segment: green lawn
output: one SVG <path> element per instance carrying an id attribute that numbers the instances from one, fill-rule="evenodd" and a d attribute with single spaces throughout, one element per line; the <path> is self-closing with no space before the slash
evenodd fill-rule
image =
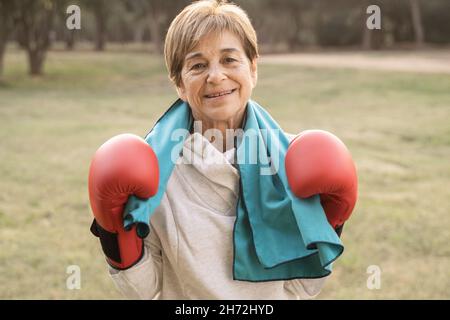
<path id="1" fill-rule="evenodd" d="M 6 53 L 4 82 L 0 88 L 0 298 L 34 298 L 88 299 L 121 298 L 110 279 L 98 241 L 89 232 L 91 216 L 87 192 L 87 175 L 90 158 L 101 143 L 116 134 L 129 132 L 144 136 L 160 115 L 176 97 L 174 89 L 170 86 L 162 58 L 138 52 L 50 52 L 46 65 L 46 77 L 32 78 L 26 75 L 26 58 L 24 53 L 11 49 Z M 450 75 L 402 73 L 311 68 L 293 66 L 259 65 L 259 82 L 253 98 L 268 109 L 278 122 L 289 132 L 295 133 L 305 129 L 318 128 L 331 131 L 345 142 L 353 154 L 359 173 L 359 199 L 352 218 L 345 227 L 343 237 L 345 252 L 335 264 L 333 273 L 319 297 L 325 299 L 360 298 L 364 299 L 395 298 L 450 298 L 450 79 Z M 82 290 L 66 290 L 66 268 L 70 265 L 81 266 Z M 382 270 L 380 290 L 370 290 L 366 287 L 367 269 L 371 265 L 378 265 Z"/>

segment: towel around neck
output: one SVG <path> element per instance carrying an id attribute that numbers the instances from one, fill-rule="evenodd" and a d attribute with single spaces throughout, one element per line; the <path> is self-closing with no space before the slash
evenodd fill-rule
<path id="1" fill-rule="evenodd" d="M 264 281 L 285 280 L 299 278 L 317 278 L 329 275 L 332 269 L 332 262 L 342 254 L 344 248 L 339 238 L 327 220 L 318 195 L 305 199 L 297 198 L 290 189 L 285 172 L 284 159 L 289 143 L 287 135 L 265 109 L 250 99 L 246 107 L 246 113 L 243 130 L 235 139 L 237 166 L 240 176 L 240 193 L 236 208 L 236 217 L 233 234 L 234 250 L 233 275 L 235 280 L 250 281 Z M 130 196 L 124 211 L 124 227 L 128 229 L 135 223 L 142 223 L 149 225 L 150 218 L 156 208 L 160 203 L 172 171 L 181 154 L 185 140 L 189 136 L 193 126 L 193 118 L 189 105 L 178 99 L 162 116 L 147 135 L 145 139 L 157 156 L 160 168 L 160 182 L 157 194 L 150 199 L 140 199 L 134 196 Z"/>

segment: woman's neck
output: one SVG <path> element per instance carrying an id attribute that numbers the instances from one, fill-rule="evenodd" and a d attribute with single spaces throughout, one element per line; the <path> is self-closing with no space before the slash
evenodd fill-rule
<path id="1" fill-rule="evenodd" d="M 224 152 L 234 147 L 234 139 L 236 131 L 237 130 L 242 128 L 245 112 L 245 110 L 241 110 L 243 111 L 235 115 L 231 118 L 226 120 L 217 120 L 205 118 L 197 117 L 194 114 L 194 132 L 199 132 L 209 140 L 219 151 Z"/>

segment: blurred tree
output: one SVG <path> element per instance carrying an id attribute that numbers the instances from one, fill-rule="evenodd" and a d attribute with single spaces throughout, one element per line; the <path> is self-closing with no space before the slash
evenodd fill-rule
<path id="1" fill-rule="evenodd" d="M 170 1 L 160 0 L 124 0 L 128 10 L 134 13 L 135 18 L 133 21 L 134 35 L 134 39 L 138 41 L 142 41 L 144 35 L 144 31 L 148 29 L 150 33 L 150 39 L 153 45 L 155 52 L 162 53 L 164 35 L 169 24 L 175 16 L 183 7 L 192 1 L 174 0 Z"/>
<path id="2" fill-rule="evenodd" d="M 32 75 L 38 75 L 42 74 L 43 65 L 47 51 L 51 45 L 50 33 L 52 29 L 55 12 L 55 0 L 16 0 L 15 4 L 17 8 L 16 25 L 17 39 L 20 45 L 27 51 L 29 63 L 29 73 Z"/>
<path id="3" fill-rule="evenodd" d="M 7 0 L 0 0 L 0 80 L 2 79 L 3 73 L 3 65 L 4 53 L 6 48 L 7 42 L 13 27 L 13 16 L 15 12 L 15 6 L 13 1 Z"/>
<path id="4" fill-rule="evenodd" d="M 55 3 L 56 8 L 55 9 L 56 13 L 54 22 L 55 36 L 57 41 L 64 41 L 67 50 L 73 50 L 75 46 L 76 37 L 80 30 L 69 30 L 66 25 L 66 21 L 68 17 L 67 10 L 68 6 L 72 5 L 76 5 L 80 6 L 80 1 L 72 0 L 57 0 Z"/>
<path id="5" fill-rule="evenodd" d="M 66 45 L 66 49 L 69 50 L 73 50 L 75 46 L 76 32 L 78 31 L 74 30 L 66 30 L 65 39 Z"/>
<path id="6" fill-rule="evenodd" d="M 424 29 L 422 21 L 421 13 L 421 9 L 418 0 L 409 0 L 411 12 L 412 21 L 412 25 L 414 30 L 416 44 L 418 47 L 422 47 L 424 43 Z"/>
<path id="7" fill-rule="evenodd" d="M 450 1 L 446 0 L 428 0 L 425 2 L 421 2 L 421 13 L 422 13 L 424 29 L 426 30 L 426 35 L 424 41 L 431 43 L 442 44 L 446 44 L 450 43 Z"/>
<path id="8" fill-rule="evenodd" d="M 93 12 L 96 20 L 96 29 L 97 31 L 96 36 L 95 47 L 97 51 L 104 51 L 107 35 L 107 29 L 108 9 L 108 5 L 106 4 L 107 0 L 92 0 L 88 2 L 92 4 L 93 8 Z"/>
<path id="9" fill-rule="evenodd" d="M 107 34 L 108 20 L 110 17 L 110 7 L 111 1 L 103 0 L 83 0 L 82 3 L 83 7 L 91 10 L 95 18 L 95 25 L 96 29 L 95 40 L 95 50 L 99 51 L 103 51 L 105 49 L 105 45 L 107 40 Z"/>
<path id="10" fill-rule="evenodd" d="M 136 42 L 142 42 L 144 38 L 145 31 L 150 29 L 150 21 L 152 18 L 153 14 L 151 13 L 152 9 L 152 5 L 150 0 L 124 0 L 125 6 L 129 12 L 133 14 L 133 40 Z M 160 44 L 156 42 L 155 47 L 159 49 Z M 152 35 L 152 40 L 155 40 Z"/>
<path id="11" fill-rule="evenodd" d="M 361 30 L 366 28 L 365 23 L 366 15 L 363 21 L 361 19 L 361 9 L 363 2 L 356 0 L 342 0 L 328 1 L 321 1 L 319 6 L 314 7 L 318 12 L 315 32 L 317 39 L 317 43 L 322 46 L 339 46 L 354 45 L 359 41 L 361 34 Z"/>
<path id="12" fill-rule="evenodd" d="M 105 30 L 106 34 L 106 38 L 108 42 L 116 42 L 125 43 L 133 41 L 133 30 L 136 26 L 137 20 L 133 12 L 132 12 L 127 8 L 127 4 L 128 0 L 117 0 L 108 2 L 106 27 Z M 97 17 L 93 20 L 97 21 Z"/>
<path id="13" fill-rule="evenodd" d="M 386 28 L 387 22 L 386 24 L 387 19 L 385 9 L 385 7 L 381 1 L 366 0 L 361 3 L 359 10 L 361 17 L 361 21 L 357 24 L 361 31 L 361 45 L 363 50 L 380 49 L 383 45 L 384 38 L 383 37 L 383 33 Z M 369 29 L 366 24 L 369 16 L 366 9 L 371 5 L 376 5 L 380 7 L 381 29 Z"/>
<path id="14" fill-rule="evenodd" d="M 148 2 L 149 9 L 148 12 L 148 19 L 150 26 L 151 39 L 153 44 L 154 49 L 157 53 L 161 53 L 162 51 L 161 24 L 167 20 L 167 13 L 165 9 L 164 5 L 167 5 L 167 1 L 163 0 L 153 0 Z"/>
<path id="15" fill-rule="evenodd" d="M 313 10 L 317 4 L 317 1 L 301 0 L 265 0 L 264 5 L 268 7 L 269 11 L 281 18 L 289 20 L 289 24 L 284 33 L 284 40 L 287 44 L 290 51 L 294 51 L 301 46 L 301 35 L 305 28 L 304 13 Z M 277 21 L 280 22 L 280 19 Z"/>
<path id="16" fill-rule="evenodd" d="M 371 5 L 371 1 L 369 0 L 365 0 L 360 12 L 362 16 L 362 22 L 361 26 L 363 31 L 362 32 L 362 49 L 365 50 L 370 50 L 372 46 L 372 38 L 373 30 L 367 28 L 366 23 L 367 15 L 366 10 L 369 5 Z"/>

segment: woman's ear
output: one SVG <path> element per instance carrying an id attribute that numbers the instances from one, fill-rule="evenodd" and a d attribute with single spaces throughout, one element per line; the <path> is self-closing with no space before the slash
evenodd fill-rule
<path id="1" fill-rule="evenodd" d="M 187 100 L 186 95 L 186 91 L 182 82 L 178 85 L 176 85 L 176 90 L 178 95 L 180 99 L 186 102 Z"/>
<path id="2" fill-rule="evenodd" d="M 250 67 L 253 89 L 256 86 L 257 82 L 258 75 L 257 72 L 257 57 L 255 57 L 251 62 Z"/>

